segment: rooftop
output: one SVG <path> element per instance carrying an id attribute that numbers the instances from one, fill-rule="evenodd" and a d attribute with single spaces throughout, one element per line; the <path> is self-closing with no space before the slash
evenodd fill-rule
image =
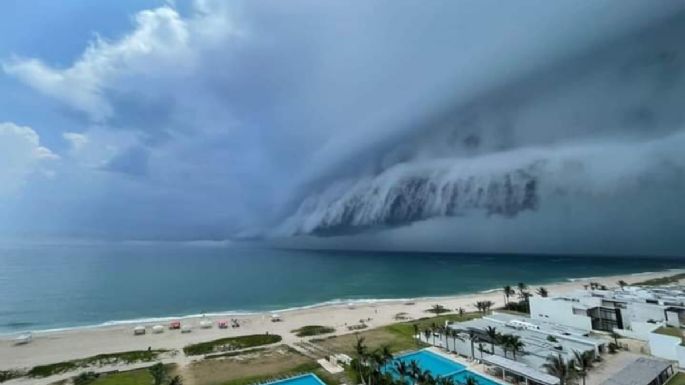
<path id="1" fill-rule="evenodd" d="M 671 365 L 671 363 L 667 361 L 653 358 L 641 357 L 631 364 L 627 366 L 607 380 L 600 385 L 647 385 Z"/>
<path id="2" fill-rule="evenodd" d="M 524 376 L 537 382 L 549 385 L 555 385 L 560 383 L 560 380 L 556 377 L 546 373 L 537 370 L 520 362 L 515 361 L 496 355 L 488 355 L 483 357 L 483 361 L 488 363 L 505 369 L 516 374 Z"/>

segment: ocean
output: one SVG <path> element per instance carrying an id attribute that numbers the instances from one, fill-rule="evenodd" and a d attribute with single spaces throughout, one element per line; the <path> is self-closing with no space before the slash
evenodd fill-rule
<path id="1" fill-rule="evenodd" d="M 683 259 L 506 255 L 275 250 L 267 248 L 194 245 L 100 245 L 82 246 L 0 246 L 0 334 L 99 325 L 140 320 L 217 313 L 242 313 L 288 309 L 326 303 L 441 296 L 489 290 L 520 282 L 536 285 L 577 278 L 683 268 L 685 263 Z"/>

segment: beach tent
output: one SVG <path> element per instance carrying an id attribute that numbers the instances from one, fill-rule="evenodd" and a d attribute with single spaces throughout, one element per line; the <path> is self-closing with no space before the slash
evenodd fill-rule
<path id="1" fill-rule="evenodd" d="M 208 320 L 202 320 L 200 323 L 200 327 L 204 329 L 207 329 L 212 327 L 212 322 Z"/>
<path id="2" fill-rule="evenodd" d="M 228 321 L 224 320 L 221 320 L 217 322 L 217 326 L 221 329 L 225 329 L 228 328 Z"/>
<path id="3" fill-rule="evenodd" d="M 24 333 L 15 338 L 14 342 L 15 342 L 16 345 L 28 344 L 29 343 L 32 341 L 32 333 Z"/>
<path id="4" fill-rule="evenodd" d="M 278 322 L 282 321 L 281 316 L 278 314 L 272 314 L 271 317 L 271 321 L 274 322 Z"/>
<path id="5" fill-rule="evenodd" d="M 176 329 L 180 329 L 181 327 L 181 322 L 177 320 L 173 321 L 169 324 L 169 329 L 175 330 Z"/>
<path id="6" fill-rule="evenodd" d="M 154 325 L 152 329 L 153 333 L 158 334 L 163 333 L 164 329 L 165 328 L 161 325 Z"/>
<path id="7" fill-rule="evenodd" d="M 146 330 L 144 326 L 136 326 L 134 329 L 134 335 L 144 335 L 146 332 Z"/>
<path id="8" fill-rule="evenodd" d="M 182 325 L 181 330 L 182 333 L 189 333 L 191 332 L 191 328 L 190 325 Z"/>

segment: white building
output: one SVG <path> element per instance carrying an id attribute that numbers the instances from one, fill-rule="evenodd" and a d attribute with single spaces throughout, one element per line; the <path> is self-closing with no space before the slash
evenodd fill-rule
<path id="1" fill-rule="evenodd" d="M 663 325 L 668 325 L 679 327 L 685 324 L 685 292 L 682 287 L 656 288 L 626 287 L 622 289 L 602 290 L 582 290 L 564 296 L 546 297 L 530 297 L 530 314 L 533 319 L 549 321 L 568 326 L 585 330 L 614 331 L 624 336 L 648 341 L 650 332 Z"/>

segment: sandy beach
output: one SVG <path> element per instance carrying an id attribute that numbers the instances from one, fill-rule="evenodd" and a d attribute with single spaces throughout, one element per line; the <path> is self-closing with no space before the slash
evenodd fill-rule
<path id="1" fill-rule="evenodd" d="M 11 335 L 0 338 L 0 370 L 23 368 L 92 356 L 96 354 L 148 349 L 180 349 L 186 345 L 226 337 L 268 332 L 281 335 L 284 343 L 290 344 L 301 340 L 290 331 L 306 325 L 322 325 L 335 327 L 337 334 L 351 333 L 346 327 L 367 319 L 370 328 L 398 322 L 394 317 L 399 313 L 407 313 L 409 319 L 431 316 L 425 311 L 436 303 L 451 309 L 463 308 L 467 311 L 475 311 L 475 301 L 490 300 L 500 307 L 503 303 L 502 291 L 498 291 L 434 298 L 419 298 L 409 301 L 387 301 L 357 305 L 350 307 L 346 304 L 325 306 L 281 312 L 282 322 L 271 322 L 271 312 L 236 317 L 242 325 L 238 328 L 218 329 L 215 325 L 210 329 L 201 329 L 199 325 L 201 318 L 188 318 L 181 321 L 193 326 L 192 332 L 184 334 L 177 330 L 166 330 L 160 334 L 151 334 L 149 327 L 147 335 L 133 336 L 134 324 L 76 329 L 61 331 L 34 333 L 34 341 L 25 345 L 14 345 Z M 676 272 L 672 271 L 590 278 L 543 285 L 553 295 L 580 289 L 590 281 L 616 287 L 616 281 L 623 280 L 630 284 L 648 279 L 672 275 Z M 171 361 L 182 365 L 191 361 L 180 352 Z M 228 317 L 214 316 L 209 318 L 214 321 Z M 148 327 L 160 323 L 149 323 Z M 531 292 L 537 286 L 531 285 Z"/>

